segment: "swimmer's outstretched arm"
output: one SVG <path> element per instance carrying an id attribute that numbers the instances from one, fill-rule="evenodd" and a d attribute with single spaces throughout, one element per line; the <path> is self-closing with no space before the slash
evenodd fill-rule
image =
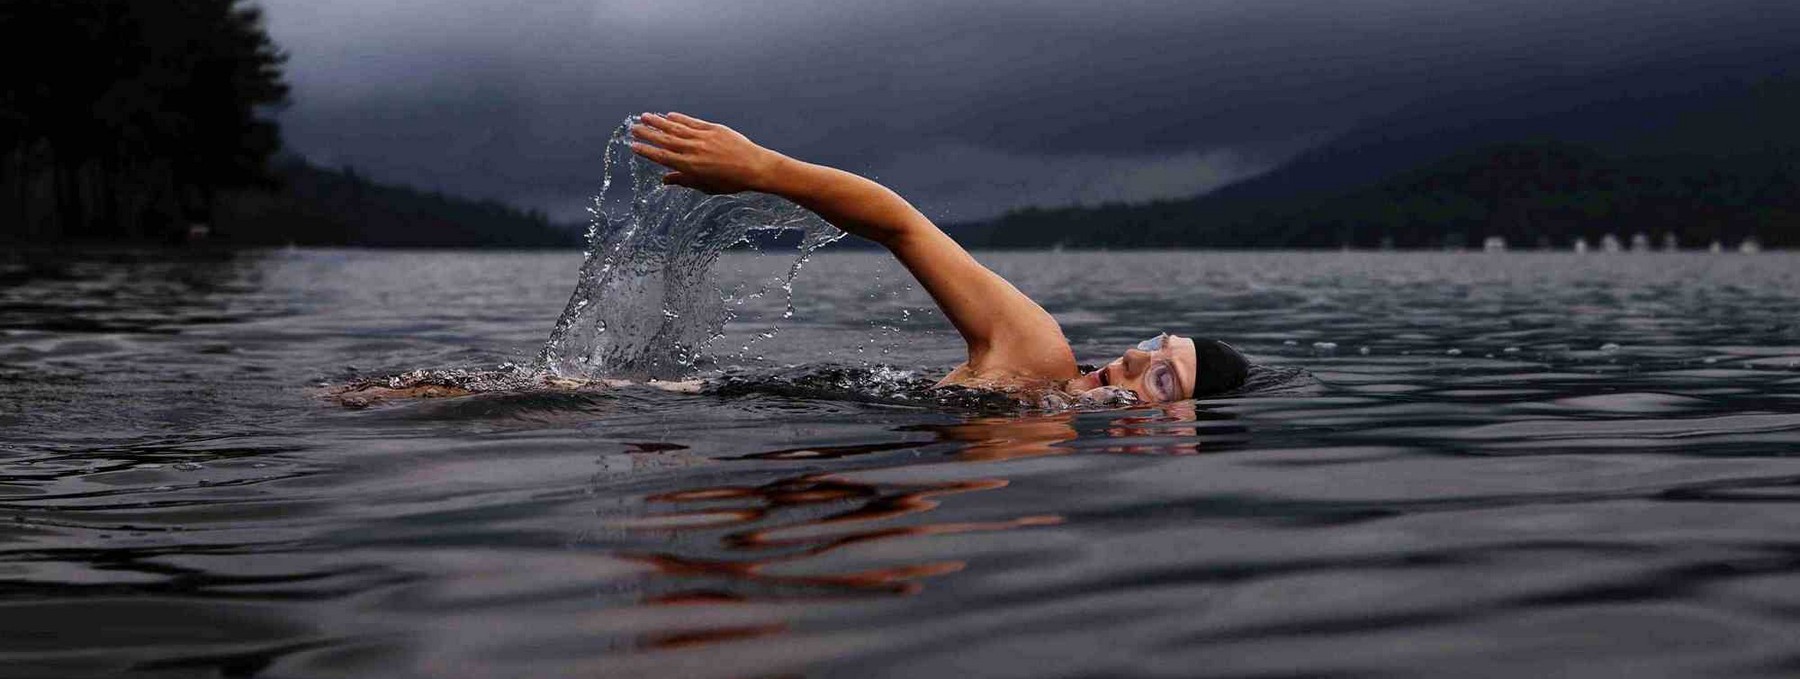
<path id="1" fill-rule="evenodd" d="M 633 151 L 672 170 L 663 181 L 716 194 L 750 190 L 778 195 L 807 208 L 839 228 L 883 245 L 914 275 L 964 338 L 969 352 L 968 368 L 976 373 L 1001 372 L 1024 377 L 1065 380 L 1078 375 L 1072 352 L 1054 318 L 1003 278 L 989 270 L 897 193 L 873 181 L 839 169 L 803 162 L 762 147 L 728 127 L 673 112 L 666 117 L 645 113 L 633 131 Z"/>

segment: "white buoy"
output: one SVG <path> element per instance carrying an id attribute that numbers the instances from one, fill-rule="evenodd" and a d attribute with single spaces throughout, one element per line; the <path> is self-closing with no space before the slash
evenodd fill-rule
<path id="1" fill-rule="evenodd" d="M 1680 250 L 1678 237 L 1672 232 L 1664 233 L 1663 242 L 1663 250 L 1666 252 L 1676 252 Z"/>
<path id="2" fill-rule="evenodd" d="M 1588 252 L 1589 248 L 1588 244 L 1584 238 L 1578 238 L 1574 241 L 1573 248 L 1574 252 L 1578 254 L 1584 254 Z"/>
<path id="3" fill-rule="evenodd" d="M 1650 249 L 1650 238 L 1646 233 L 1638 232 L 1631 237 L 1631 251 L 1636 252 L 1648 252 Z"/>
<path id="4" fill-rule="evenodd" d="M 1740 243 L 1739 252 L 1745 254 L 1753 254 L 1760 253 L 1762 249 L 1759 242 L 1754 236 L 1750 236 Z"/>
<path id="5" fill-rule="evenodd" d="M 1602 239 L 1601 244 L 1601 248 L 1604 252 L 1611 253 L 1617 253 L 1623 250 L 1620 240 L 1615 235 L 1608 233 Z"/>
<path id="6" fill-rule="evenodd" d="M 1714 240 L 1709 247 L 1709 252 L 1713 254 L 1719 254 L 1723 252 L 1723 247 L 1721 242 Z"/>
<path id="7" fill-rule="evenodd" d="M 1497 236 L 1488 236 L 1483 243 L 1483 251 L 1488 253 L 1503 252 L 1507 251 L 1507 244 L 1504 238 Z"/>

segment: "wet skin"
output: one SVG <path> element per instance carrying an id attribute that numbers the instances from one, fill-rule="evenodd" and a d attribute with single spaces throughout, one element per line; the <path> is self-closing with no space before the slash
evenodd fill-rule
<path id="1" fill-rule="evenodd" d="M 999 275 L 984 266 L 903 198 L 872 180 L 837 169 L 800 161 L 762 147 L 730 127 L 678 113 L 643 113 L 631 128 L 633 152 L 670 170 L 662 181 L 714 194 L 756 191 L 781 196 L 811 211 L 839 228 L 882 245 L 917 279 L 961 335 L 968 347 L 968 359 L 939 384 L 1004 389 L 1060 389 L 1078 394 L 1103 386 L 1128 389 L 1145 402 L 1176 401 L 1191 397 L 1197 365 L 1193 341 L 1167 334 L 1146 342 L 1093 374 L 1081 375 L 1059 325 L 1048 312 Z"/>
<path id="2" fill-rule="evenodd" d="M 1149 403 L 1177 401 L 1190 398 L 1197 378 L 1198 364 L 1193 340 L 1183 336 L 1164 334 L 1129 349 L 1118 359 L 1067 382 L 1063 390 L 1076 394 L 1107 386 L 1122 388 L 1133 392 L 1141 401 Z"/>

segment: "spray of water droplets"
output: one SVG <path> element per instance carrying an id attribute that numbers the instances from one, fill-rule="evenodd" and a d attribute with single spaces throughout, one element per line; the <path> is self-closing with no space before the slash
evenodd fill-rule
<path id="1" fill-rule="evenodd" d="M 593 200 L 586 253 L 575 289 L 539 358 L 543 369 L 558 376 L 573 378 L 601 377 L 674 379 L 691 374 L 742 304 L 778 289 L 787 299 L 787 315 L 792 315 L 792 281 L 808 257 L 819 248 L 842 237 L 843 233 L 799 206 L 774 196 L 755 193 L 717 195 L 661 184 L 664 169 L 632 153 L 628 130 L 637 119 L 628 117 L 614 132 L 605 151 L 601 192 Z M 794 260 L 783 274 L 727 294 L 718 285 L 712 268 L 723 253 L 735 247 L 749 247 L 768 253 L 792 249 Z"/>

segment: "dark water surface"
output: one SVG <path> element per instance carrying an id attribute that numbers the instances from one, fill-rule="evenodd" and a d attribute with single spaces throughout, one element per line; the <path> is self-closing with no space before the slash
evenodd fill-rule
<path id="1" fill-rule="evenodd" d="M 688 396 L 650 390 L 506 393 L 345 409 L 316 397 L 318 385 L 421 368 L 487 367 L 534 357 L 567 298 L 579 255 L 298 251 L 217 255 L 0 255 L 0 676 L 534 677 L 593 676 L 1792 676 L 1800 669 L 1800 258 L 1792 255 L 992 254 L 982 257 L 1057 314 L 1084 360 L 1100 360 L 1161 329 L 1219 336 L 1268 365 L 1305 368 L 1317 381 L 1200 404 L 1003 418 L 881 403 L 779 390 Z M 807 265 L 776 336 L 752 313 L 717 345 L 721 365 L 824 375 L 876 361 L 929 378 L 960 360 L 959 342 L 895 267 L 872 254 L 825 253 Z"/>

